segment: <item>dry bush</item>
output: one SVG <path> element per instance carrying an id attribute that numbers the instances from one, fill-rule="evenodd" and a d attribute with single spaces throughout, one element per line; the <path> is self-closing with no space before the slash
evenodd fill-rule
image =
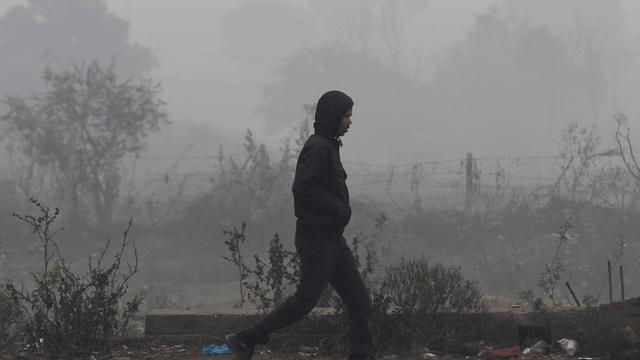
<path id="1" fill-rule="evenodd" d="M 31 202 L 38 208 L 38 215 L 13 215 L 30 225 L 42 245 L 43 255 L 43 270 L 32 274 L 32 283 L 25 286 L 24 282 L 19 286 L 9 281 L 6 286 L 8 297 L 14 303 L 19 305 L 20 310 L 25 316 L 25 321 L 21 330 L 28 349 L 56 357 L 80 356 L 85 357 L 94 352 L 110 352 L 114 339 L 126 336 L 129 323 L 138 310 L 142 300 L 141 296 L 135 296 L 121 306 L 127 294 L 129 280 L 138 270 L 136 244 L 126 238 L 133 223 L 130 219 L 112 263 L 104 262 L 112 241 L 108 240 L 97 258 L 89 258 L 87 273 L 79 274 L 71 270 L 71 266 L 64 258 L 54 237 L 62 229 L 54 229 L 54 223 L 59 213 L 58 209 L 51 211 L 32 198 Z M 133 251 L 133 264 L 127 263 L 125 269 L 125 253 L 130 247 Z"/>

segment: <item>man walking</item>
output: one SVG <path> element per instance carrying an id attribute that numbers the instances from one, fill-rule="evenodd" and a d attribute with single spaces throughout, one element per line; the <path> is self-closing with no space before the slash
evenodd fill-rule
<path id="1" fill-rule="evenodd" d="M 293 186 L 295 214 L 297 218 L 295 238 L 295 246 L 300 258 L 300 280 L 296 292 L 253 327 L 226 337 L 227 344 L 232 351 L 235 360 L 250 360 L 256 344 L 267 344 L 269 334 L 303 319 L 315 307 L 326 285 L 330 283 L 346 304 L 350 322 L 349 337 L 351 346 L 349 360 L 372 360 L 374 351 L 369 325 L 371 302 L 365 285 L 358 270 L 352 253 L 343 236 L 343 232 L 351 217 L 351 211 L 346 183 L 347 175 L 341 163 L 339 151 L 342 144 L 340 139 L 348 130 L 351 124 L 353 100 L 341 91 L 333 90 L 322 95 L 317 103 L 315 115 L 314 132 L 305 143 L 298 158 Z"/>

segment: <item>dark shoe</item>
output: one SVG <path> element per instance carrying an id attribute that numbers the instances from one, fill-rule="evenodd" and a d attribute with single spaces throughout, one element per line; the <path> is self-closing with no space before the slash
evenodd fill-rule
<path id="1" fill-rule="evenodd" d="M 228 346 L 232 353 L 234 360 L 250 360 L 254 352 L 255 346 L 242 332 L 240 333 L 227 335 L 225 338 L 227 346 Z"/>

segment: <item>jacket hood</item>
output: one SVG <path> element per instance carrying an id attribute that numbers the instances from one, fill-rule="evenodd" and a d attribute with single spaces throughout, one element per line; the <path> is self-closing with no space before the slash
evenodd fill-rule
<path id="1" fill-rule="evenodd" d="M 314 127 L 317 133 L 321 133 L 336 138 L 338 137 L 338 133 L 340 121 L 345 114 L 353 107 L 354 103 L 352 99 L 349 96 L 342 92 L 337 90 L 333 90 L 327 92 L 320 97 L 317 103 L 316 107 Z"/>

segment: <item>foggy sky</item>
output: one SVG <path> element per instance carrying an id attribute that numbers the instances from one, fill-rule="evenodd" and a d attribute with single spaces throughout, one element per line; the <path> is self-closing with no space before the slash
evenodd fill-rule
<path id="1" fill-rule="evenodd" d="M 283 136 L 296 132 L 293 128 L 304 115 L 298 99 L 293 99 L 284 125 L 276 128 L 267 126 L 263 114 L 257 111 L 264 103 L 263 87 L 279 80 L 277 71 L 290 58 L 304 49 L 331 43 L 334 38 L 344 36 L 344 24 L 353 21 L 351 4 L 358 4 L 356 0 L 344 1 L 344 11 L 339 13 L 314 12 L 307 0 L 273 1 L 287 11 L 279 14 L 267 13 L 260 17 L 234 16 L 234 11 L 250 1 L 224 0 L 193 0 L 182 2 L 167 0 L 106 0 L 109 11 L 130 22 L 130 40 L 154 52 L 158 64 L 149 75 L 162 82 L 172 124 L 160 134 L 152 136 L 147 156 L 174 156 L 193 143 L 192 155 L 214 155 L 219 145 L 224 144 L 227 151 L 232 153 L 241 151 L 241 139 L 248 126 L 260 139 L 276 150 Z M 428 109 L 396 109 L 398 116 L 413 118 L 372 140 L 372 132 L 361 131 L 372 122 L 393 124 L 399 120 L 393 118 L 375 119 L 378 104 L 367 102 L 365 94 L 352 93 L 356 103 L 352 131 L 345 140 L 344 158 L 375 163 L 435 160 L 462 157 L 469 151 L 481 156 L 504 155 L 514 156 L 551 154 L 556 153 L 561 132 L 569 119 L 552 120 L 539 126 L 545 130 L 536 133 L 528 147 L 517 134 L 522 128 L 501 127 L 482 132 L 452 126 L 461 119 L 429 118 Z M 436 68 L 438 61 L 467 36 L 476 23 L 476 17 L 498 7 L 497 13 L 506 18 L 517 17 L 535 24 L 547 25 L 552 33 L 561 34 L 569 29 L 575 16 L 571 13 L 579 1 L 558 1 L 425 0 L 426 6 L 408 18 L 402 39 L 405 52 L 402 63 L 407 76 L 427 82 Z M 603 138 L 609 142 L 613 108 L 630 111 L 631 119 L 635 124 L 632 90 L 637 89 L 637 83 L 617 87 L 616 103 L 604 106 L 599 120 Z M 624 28 L 632 38 L 640 33 L 640 3 L 634 0 L 625 0 L 621 2 L 624 15 Z M 303 98 L 311 103 L 328 88 L 310 83 Z M 618 47 L 618 52 L 633 54 L 640 52 L 640 44 L 622 42 Z M 0 4 L 0 14 L 8 9 L 22 1 L 5 1 Z M 371 141 L 382 142 L 382 149 L 378 152 L 368 147 Z M 626 80 L 637 72 L 617 75 Z M 380 51 L 380 44 L 373 43 L 372 52 Z M 264 43 L 264 36 L 274 41 Z M 478 129 L 487 128 L 480 122 Z M 250 43 L 254 38 L 262 42 Z M 424 116 L 417 111 L 427 111 Z M 497 137 L 488 136 L 492 131 Z"/>

